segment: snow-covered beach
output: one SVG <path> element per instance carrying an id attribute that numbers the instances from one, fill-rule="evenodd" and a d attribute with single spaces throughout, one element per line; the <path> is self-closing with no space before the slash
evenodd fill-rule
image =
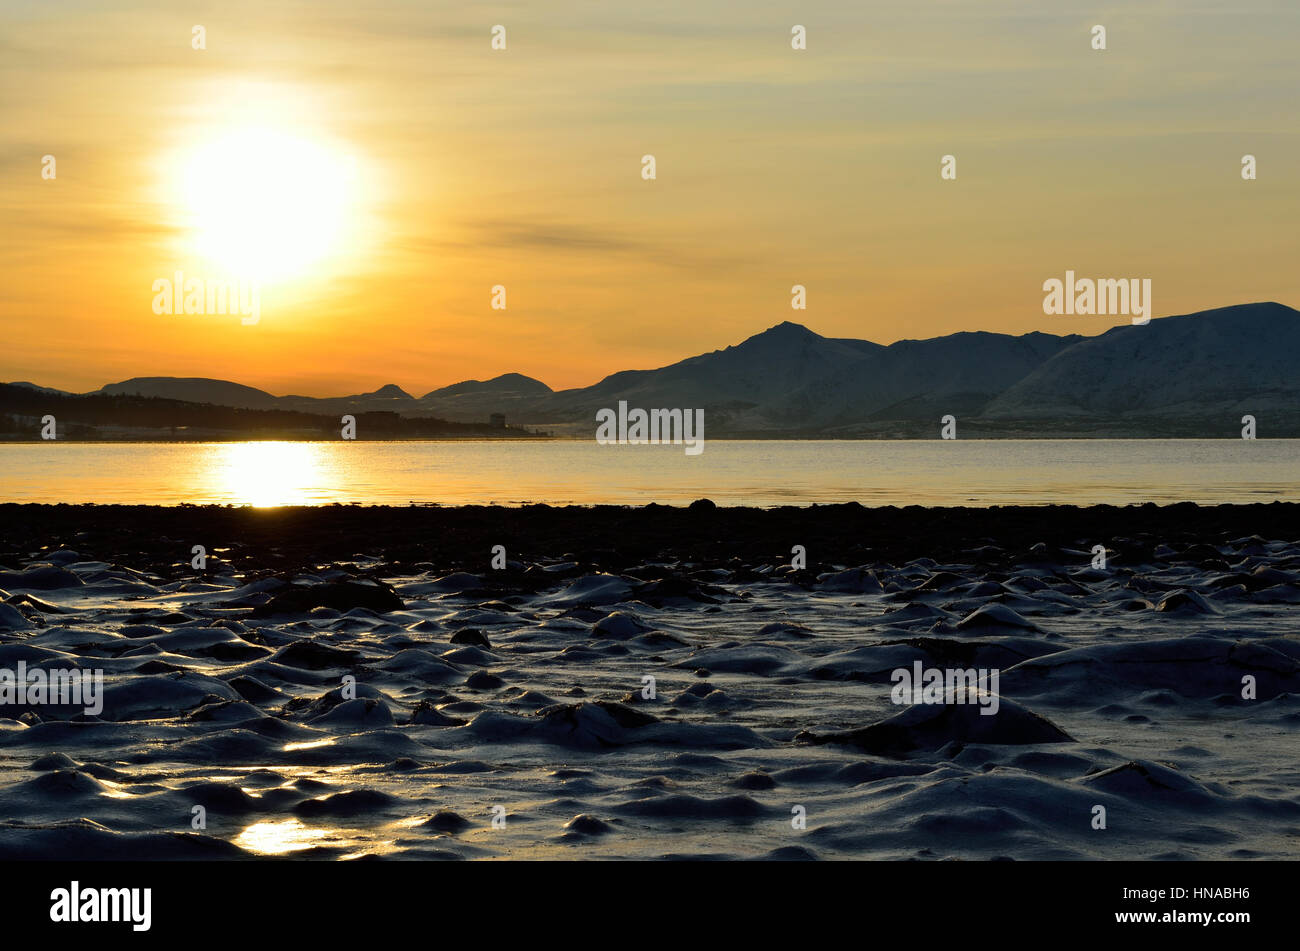
<path id="1" fill-rule="evenodd" d="M 0 669 L 61 675 L 103 672 L 97 713 L 12 693 L 0 701 L 0 858 L 592 858 L 1294 858 L 1300 855 L 1300 540 L 1294 506 L 1002 510 L 734 510 L 697 508 L 464 510 L 342 508 L 270 515 L 249 510 L 5 507 L 0 523 Z M 997 671 L 997 705 L 895 702 L 896 671 Z M 191 546 L 203 540 L 208 562 L 195 570 Z"/>

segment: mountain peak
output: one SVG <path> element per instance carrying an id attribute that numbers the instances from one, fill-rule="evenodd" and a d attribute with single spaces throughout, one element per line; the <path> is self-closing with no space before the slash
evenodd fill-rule
<path id="1" fill-rule="evenodd" d="M 509 372 L 498 376 L 488 381 L 488 385 L 502 385 L 521 386 L 532 391 L 551 392 L 551 388 L 540 381 L 517 372 Z"/>
<path id="2" fill-rule="evenodd" d="M 820 336 L 803 325 L 787 320 L 776 325 L 757 335 L 757 337 L 812 338 L 816 338 Z"/>
<path id="3" fill-rule="evenodd" d="M 539 397 L 553 392 L 550 387 L 540 381 L 519 373 L 504 373 L 488 381 L 466 380 L 426 393 L 421 399 L 459 397 L 468 395 L 530 397 Z"/>
<path id="4" fill-rule="evenodd" d="M 750 337 L 730 348 L 744 352 L 760 348 L 783 348 L 816 342 L 825 339 L 803 325 L 788 321 L 784 321 Z"/>
<path id="5" fill-rule="evenodd" d="M 389 383 L 370 393 L 362 394 L 364 396 L 378 398 L 413 399 L 413 397 L 396 384 Z"/>

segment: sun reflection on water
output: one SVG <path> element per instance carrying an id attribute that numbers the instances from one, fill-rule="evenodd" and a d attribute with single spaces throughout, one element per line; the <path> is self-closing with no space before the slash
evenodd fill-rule
<path id="1" fill-rule="evenodd" d="M 328 829 L 308 827 L 295 818 L 278 821 L 266 821 L 254 823 L 243 830 L 234 840 L 235 844 L 251 852 L 262 854 L 281 854 L 308 849 L 321 844 L 333 834 Z"/>
<path id="2" fill-rule="evenodd" d="M 318 848 L 334 850 L 340 859 L 353 859 L 375 854 L 386 854 L 392 852 L 396 844 L 394 840 L 387 838 L 373 838 L 370 830 L 353 830 L 307 826 L 295 817 L 281 820 L 254 822 L 233 839 L 234 844 L 249 852 L 261 855 L 283 855 Z"/>
<path id="3" fill-rule="evenodd" d="M 247 442 L 217 445 L 213 476 L 223 495 L 235 502 L 260 507 L 312 504 L 320 501 L 322 474 L 322 447 L 310 442 Z"/>

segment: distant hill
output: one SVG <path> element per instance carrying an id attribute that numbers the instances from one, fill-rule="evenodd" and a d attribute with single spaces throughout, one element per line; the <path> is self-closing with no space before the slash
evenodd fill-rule
<path id="1" fill-rule="evenodd" d="M 377 399 L 410 400 L 414 398 L 399 386 L 395 384 L 389 383 L 370 393 L 360 395 L 353 398 L 360 399 Z"/>
<path id="2" fill-rule="evenodd" d="M 39 385 L 24 381 L 16 381 L 8 385 L 20 387 L 48 394 L 61 395 L 69 395 L 64 391 Z"/>
<path id="3" fill-rule="evenodd" d="M 509 420 L 532 414 L 535 408 L 553 394 L 551 388 L 542 382 L 518 373 L 507 373 L 487 381 L 469 380 L 438 389 L 424 395 L 419 401 L 420 411 L 446 418 L 466 421 L 487 419 L 492 413 L 504 413 Z"/>
<path id="4" fill-rule="evenodd" d="M 19 384 L 0 384 L 0 440 L 40 440 L 44 417 L 54 416 L 57 438 L 77 440 L 174 440 L 341 439 L 340 417 L 330 414 L 309 413 L 280 408 L 260 409 L 184 401 L 132 393 L 96 393 L 76 395 Z M 518 427 L 503 429 L 485 422 L 462 423 L 427 417 L 409 418 L 390 411 L 358 412 L 355 417 L 357 440 L 473 437 L 520 438 L 538 435 Z"/>
<path id="5" fill-rule="evenodd" d="M 422 400 L 458 398 L 462 396 L 486 394 L 512 396 L 539 397 L 553 392 L 550 387 L 539 381 L 518 373 L 507 373 L 488 381 L 468 380 L 432 391 L 424 396 Z"/>
<path id="6" fill-rule="evenodd" d="M 464 423 L 485 424 L 491 414 L 503 413 L 512 425 L 552 427 L 580 434 L 593 427 L 595 411 L 625 401 L 633 408 L 704 408 L 710 435 L 813 437 L 935 436 L 941 415 L 956 415 L 967 436 L 1182 436 L 1231 434 L 1244 414 L 1269 417 L 1260 421 L 1261 435 L 1300 435 L 1300 312 L 1277 303 L 1252 303 L 1112 328 L 1097 336 L 964 332 L 923 340 L 904 340 L 885 346 L 864 340 L 825 338 L 799 324 L 785 321 L 737 344 L 654 369 L 615 371 L 591 386 L 558 391 L 522 374 L 508 373 L 486 381 L 468 380 L 434 390 L 417 399 L 391 382 L 370 393 L 330 398 L 281 396 L 222 380 L 149 377 L 108 385 L 100 393 L 128 393 L 254 409 L 276 409 L 331 415 L 352 412 L 396 412 L 407 418 L 434 417 Z"/>
<path id="7" fill-rule="evenodd" d="M 747 419 L 757 410 L 828 377 L 845 372 L 884 348 L 868 341 L 825 338 L 800 325 L 787 321 L 723 350 L 692 357 L 660 369 L 624 371 L 612 374 L 589 388 L 560 391 L 538 407 L 557 421 L 590 416 L 595 410 L 625 400 L 633 407 L 701 407 L 734 421 Z"/>
<path id="8" fill-rule="evenodd" d="M 857 426 L 865 421 L 925 419 L 932 422 L 945 414 L 976 415 L 1011 383 L 1024 377 L 1047 359 L 1082 338 L 1035 333 L 1019 337 L 983 332 L 963 332 L 940 338 L 901 341 L 866 353 L 863 358 L 763 405 L 756 416 L 770 425 L 796 429 L 806 428 L 829 429 Z"/>
<path id="9" fill-rule="evenodd" d="M 994 399 L 984 412 L 988 418 L 1171 416 L 1191 414 L 1295 411 L 1300 409 L 1300 312 L 1276 303 L 1256 303 L 1152 321 L 1146 326 L 1118 326 L 1059 351 Z"/>
<path id="10" fill-rule="evenodd" d="M 268 409 L 276 406 L 276 397 L 259 389 L 228 381 L 202 378 L 140 377 L 104 386 L 97 392 L 108 395 L 134 395 L 234 407 Z"/>

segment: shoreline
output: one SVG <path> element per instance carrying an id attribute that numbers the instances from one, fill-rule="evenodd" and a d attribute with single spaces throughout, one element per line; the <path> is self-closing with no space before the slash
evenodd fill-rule
<path id="1" fill-rule="evenodd" d="M 0 434 L 0 445 L 41 445 L 45 444 L 110 445 L 181 445 L 268 442 L 336 443 L 341 442 L 375 443 L 510 442 L 596 442 L 589 429 L 580 432 L 546 431 L 525 431 L 519 426 L 519 432 L 506 435 L 483 434 L 382 437 L 366 437 L 344 440 L 336 436 L 305 436 L 283 433 L 207 434 L 190 438 L 179 437 L 101 436 L 90 438 L 59 435 L 57 439 Z M 1189 432 L 1154 435 L 1144 432 L 1055 433 L 1032 435 L 1016 432 L 988 432 L 960 437 L 962 442 L 1236 442 L 1242 439 L 1238 432 Z M 780 432 L 730 432 L 704 438 L 705 444 L 716 442 L 783 442 L 806 443 L 833 442 L 894 443 L 946 442 L 930 430 L 918 427 L 903 433 L 840 435 L 816 433 L 804 434 Z M 1300 428 L 1283 434 L 1252 437 L 1252 442 L 1284 442 L 1300 440 Z"/>
<path id="2" fill-rule="evenodd" d="M 1194 503 L 1078 506 L 1066 505 L 969 507 L 869 506 L 853 503 L 768 508 L 719 507 L 703 499 L 689 506 L 554 506 L 536 503 L 518 506 L 340 505 L 274 507 L 183 505 L 179 506 L 0 503 L 0 563 L 26 558 L 34 549 L 87 548 L 137 566 L 142 558 L 157 571 L 170 566 L 185 575 L 191 546 L 202 543 L 209 552 L 229 548 L 231 560 L 289 568 L 366 556 L 448 570 L 485 570 L 493 545 L 504 545 L 510 561 L 554 559 L 569 556 L 607 570 L 620 570 L 648 560 L 683 560 L 701 563 L 789 564 L 792 545 L 804 545 L 808 554 L 808 575 L 840 564 L 970 556 L 991 543 L 1022 556 L 1039 542 L 1055 549 L 1095 542 L 1133 558 L 1150 558 L 1158 545 L 1207 543 L 1254 535 L 1300 539 L 1300 502 L 1279 502 L 1201 506 Z"/>

